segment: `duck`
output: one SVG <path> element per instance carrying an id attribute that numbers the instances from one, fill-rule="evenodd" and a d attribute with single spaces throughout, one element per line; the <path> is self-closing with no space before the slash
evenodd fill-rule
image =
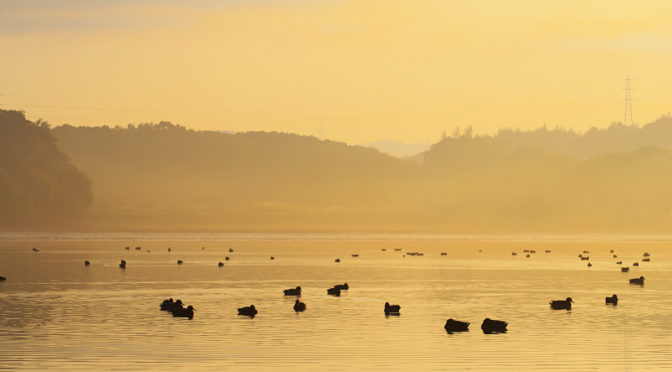
<path id="1" fill-rule="evenodd" d="M 0 276 L 0 281 L 5 281 L 8 279 L 6 277 L 2 276 Z"/>
<path id="2" fill-rule="evenodd" d="M 637 262 L 635 262 L 631 265 L 634 266 L 639 266 L 639 263 Z"/>
<path id="3" fill-rule="evenodd" d="M 498 320 L 493 320 L 489 318 L 485 318 L 482 323 L 481 327 L 482 331 L 486 334 L 499 333 L 506 333 L 508 324 L 507 322 Z"/>
<path id="4" fill-rule="evenodd" d="M 609 297 L 605 297 L 605 303 L 607 304 L 611 304 L 616 305 L 618 302 L 618 298 L 616 294 L 613 294 L 613 295 Z"/>
<path id="5" fill-rule="evenodd" d="M 583 250 L 583 252 L 581 253 L 587 254 L 590 252 L 587 250 Z"/>
<path id="6" fill-rule="evenodd" d="M 160 309 L 163 311 L 172 311 L 172 309 L 175 303 L 173 299 L 174 298 L 170 298 L 165 300 L 160 304 Z"/>
<path id="7" fill-rule="evenodd" d="M 124 259 L 123 258 L 120 262 L 119 266 L 121 269 L 125 269 L 126 267 L 126 260 Z"/>
<path id="8" fill-rule="evenodd" d="M 228 253 L 232 253 L 235 251 L 231 248 L 230 247 L 228 251 L 230 252 Z"/>
<path id="9" fill-rule="evenodd" d="M 355 258 L 359 257 L 359 254 L 351 254 L 352 257 Z"/>
<path id="10" fill-rule="evenodd" d="M 220 268 L 224 266 L 224 263 L 220 261 L 218 263 L 218 267 L 220 267 Z"/>
<path id="11" fill-rule="evenodd" d="M 609 253 L 610 251 L 610 253 L 614 253 L 614 249 L 610 249 Z"/>
<path id="12" fill-rule="evenodd" d="M 589 256 L 583 256 L 579 259 L 586 261 L 590 259 Z"/>
<path id="13" fill-rule="evenodd" d="M 647 252 L 646 251 L 643 255 L 643 257 L 648 257 L 651 255 Z"/>
<path id="14" fill-rule="evenodd" d="M 387 251 L 387 249 L 385 248 L 381 248 L 382 253 L 383 252 Z"/>
<path id="15" fill-rule="evenodd" d="M 295 287 L 297 288 L 291 289 L 285 289 L 284 291 L 284 295 L 287 296 L 301 296 L 301 290 L 302 290 L 300 286 Z"/>
<path id="16" fill-rule="evenodd" d="M 172 251 L 170 247 L 168 247 L 167 250 L 169 252 L 171 252 Z"/>
<path id="17" fill-rule="evenodd" d="M 173 318 L 174 317 L 186 317 L 191 320 L 192 319 L 193 319 L 195 308 L 194 310 L 193 306 L 190 305 L 186 308 L 177 308 L 172 311 Z"/>
<path id="18" fill-rule="evenodd" d="M 440 255 L 443 256 L 447 256 L 447 252 L 441 252 Z"/>
<path id="19" fill-rule="evenodd" d="M 84 263 L 85 266 L 89 266 L 90 265 L 90 261 L 89 260 L 85 260 Z"/>
<path id="20" fill-rule="evenodd" d="M 338 288 L 340 290 L 348 290 L 349 288 L 349 287 L 348 283 L 343 283 L 345 284 L 338 284 L 334 286 L 334 288 Z"/>
<path id="21" fill-rule="evenodd" d="M 39 249 L 38 249 L 34 247 L 32 249 L 33 252 L 39 252 Z"/>
<path id="22" fill-rule="evenodd" d="M 123 249 L 128 250 L 130 250 L 130 248 L 131 247 L 127 246 Z"/>
<path id="23" fill-rule="evenodd" d="M 451 318 L 446 321 L 444 328 L 448 333 L 459 332 L 463 332 L 468 331 L 468 328 L 470 323 L 468 322 L 464 322 L 455 320 Z"/>
<path id="24" fill-rule="evenodd" d="M 549 249 L 545 250 L 545 253 L 551 253 L 551 250 L 547 250 Z"/>
<path id="25" fill-rule="evenodd" d="M 638 278 L 629 279 L 629 283 L 631 284 L 640 285 L 644 285 L 644 280 L 646 279 L 642 276 L 641 276 Z"/>
<path id="26" fill-rule="evenodd" d="M 629 267 L 622 267 L 621 270 L 621 272 L 625 273 L 629 272 L 630 268 L 629 270 Z"/>
<path id="27" fill-rule="evenodd" d="M 227 255 L 225 258 L 225 261 L 229 261 L 230 259 L 229 255 L 228 257 Z"/>
<path id="28" fill-rule="evenodd" d="M 589 262 L 587 265 L 588 267 L 592 267 L 593 266 L 592 263 Z"/>
<path id="29" fill-rule="evenodd" d="M 647 258 L 643 258 L 642 261 L 645 262 L 650 262 L 650 258 L 646 257 Z"/>
<path id="30" fill-rule="evenodd" d="M 571 310 L 571 305 L 573 301 L 571 297 L 568 297 L 564 300 L 554 300 L 550 302 L 549 303 L 552 309 L 557 310 Z"/>
<path id="31" fill-rule="evenodd" d="M 622 261 L 617 261 L 616 264 L 621 265 L 622 265 Z"/>
<path id="32" fill-rule="evenodd" d="M 612 258 L 616 258 L 619 256 L 617 254 L 613 254 Z"/>
<path id="33" fill-rule="evenodd" d="M 179 260 L 178 258 L 177 263 L 179 265 L 183 264 L 183 262 L 180 258 Z"/>
<path id="34" fill-rule="evenodd" d="M 306 306 L 305 303 L 301 302 L 297 299 L 294 304 L 293 308 L 295 311 L 296 312 L 302 312 L 306 310 Z"/>
<path id="35" fill-rule="evenodd" d="M 334 287 L 331 288 L 327 289 L 327 294 L 330 295 L 336 296 L 340 296 L 341 289 Z"/>
<path id="36" fill-rule="evenodd" d="M 386 302 L 385 304 L 384 311 L 386 315 L 395 314 L 393 315 L 398 315 L 400 312 L 400 305 L 390 305 L 389 302 Z"/>
<path id="37" fill-rule="evenodd" d="M 270 260 L 275 260 L 275 257 L 274 256 L 270 256 Z"/>
<path id="38" fill-rule="evenodd" d="M 337 258 L 333 261 L 336 263 L 340 263 L 340 258 Z"/>
<path id="39" fill-rule="evenodd" d="M 135 249 L 136 250 L 138 251 L 142 249 L 142 247 L 140 246 L 136 246 Z"/>
<path id="40" fill-rule="evenodd" d="M 396 248 L 393 250 L 397 251 L 401 251 L 403 249 L 399 248 Z"/>
<path id="41" fill-rule="evenodd" d="M 517 256 L 517 252 L 512 252 L 511 255 L 513 256 Z"/>
<path id="42" fill-rule="evenodd" d="M 247 316 L 254 317 L 258 312 L 254 305 L 251 305 L 247 307 L 242 307 L 237 309 L 238 311 L 238 315 L 243 315 Z"/>

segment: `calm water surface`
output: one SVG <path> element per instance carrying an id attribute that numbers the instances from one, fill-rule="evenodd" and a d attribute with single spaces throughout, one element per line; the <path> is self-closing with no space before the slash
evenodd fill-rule
<path id="1" fill-rule="evenodd" d="M 629 371 L 672 369 L 672 240 L 664 238 L 487 238 L 477 237 L 361 235 L 236 235 L 148 234 L 0 234 L 0 274 L 9 280 L 0 283 L 0 370 L 209 370 L 262 371 L 367 370 L 376 371 L 433 370 L 584 370 Z M 197 309 L 194 320 L 175 318 L 159 310 L 159 303 L 167 297 L 179 298 Z M 509 321 L 508 334 L 484 335 L 479 328 L 484 317 Z M 282 289 L 302 285 L 307 311 L 296 315 L 292 308 L 295 297 L 283 297 Z M 448 317 L 471 322 L 471 332 L 448 335 L 442 327 Z M 575 302 L 572 311 L 552 311 L 547 301 L 571 296 Z M 326 295 L 326 288 L 348 281 L 351 288 L 339 298 Z M 255 304 L 260 314 L 253 319 L 237 316 L 236 307 Z M 385 301 L 402 305 L 401 316 L 386 318 L 382 311 Z M 603 297 L 616 293 L 620 299 L 618 306 L 605 306 Z M 644 287 L 628 285 L 628 278 L 646 276 Z M 593 268 L 576 256 L 588 249 Z M 631 267 L 631 273 L 621 273 L 618 260 Z M 402 256 L 411 250 L 425 252 L 422 257 Z M 121 257 L 129 261 L 126 271 L 117 268 Z M 221 269 L 216 266 L 226 255 L 232 257 Z M 526 259 L 523 249 L 535 249 L 537 253 Z M 641 262 L 643 252 L 651 253 L 651 262 Z M 609 250 L 613 248 L 620 257 L 613 259 Z"/>

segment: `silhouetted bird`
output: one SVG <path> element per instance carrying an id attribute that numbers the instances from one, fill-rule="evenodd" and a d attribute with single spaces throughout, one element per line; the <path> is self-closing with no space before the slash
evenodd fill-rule
<path id="1" fill-rule="evenodd" d="M 355 258 L 359 257 L 359 254 L 351 254 L 351 256 Z"/>
<path id="2" fill-rule="evenodd" d="M 629 279 L 629 283 L 631 284 L 640 285 L 644 285 L 644 280 L 646 279 L 642 276 L 639 277 L 641 278 L 637 278 Z"/>
<path id="3" fill-rule="evenodd" d="M 224 266 L 224 263 L 220 261 L 218 264 L 218 268 L 219 266 L 220 268 Z"/>
<path id="4" fill-rule="evenodd" d="M 630 268 L 629 270 L 629 267 L 622 267 L 621 270 L 621 272 L 625 273 L 629 272 Z"/>
<path id="5" fill-rule="evenodd" d="M 401 251 L 401 248 L 396 248 L 393 250 L 397 251 Z"/>
<path id="6" fill-rule="evenodd" d="M 524 249 L 523 251 L 524 253 L 528 253 L 531 251 L 528 249 Z"/>
<path id="7" fill-rule="evenodd" d="M 333 287 L 336 288 L 340 290 L 348 290 L 349 288 L 348 282 L 343 284 L 338 284 Z"/>
<path id="8" fill-rule="evenodd" d="M 295 287 L 297 288 L 291 289 L 285 289 L 284 291 L 284 295 L 287 296 L 301 296 L 301 287 L 299 286 Z"/>
<path id="9" fill-rule="evenodd" d="M 587 254 L 590 252 L 587 250 L 583 250 L 583 252 L 581 253 Z"/>
<path id="10" fill-rule="evenodd" d="M 612 257 L 615 258 L 619 257 L 615 254 L 614 253 Z"/>
<path id="11" fill-rule="evenodd" d="M 180 258 L 179 260 L 178 258 L 177 263 L 179 265 L 183 264 L 183 262 Z"/>
<path id="12" fill-rule="evenodd" d="M 171 252 L 171 248 L 169 246 L 167 250 L 169 252 Z"/>
<path id="13" fill-rule="evenodd" d="M 3 276 L 0 276 L 0 281 L 6 281 L 7 278 Z"/>
<path id="14" fill-rule="evenodd" d="M 339 263 L 340 263 L 340 258 L 338 258 L 334 260 L 334 262 Z"/>
<path id="15" fill-rule="evenodd" d="M 637 262 L 635 262 L 631 265 L 634 266 L 639 266 L 639 263 Z"/>
<path id="16" fill-rule="evenodd" d="M 172 312 L 173 317 L 186 317 L 191 320 L 192 319 L 193 319 L 195 309 L 190 305 L 186 308 L 175 308 Z"/>
<path id="17" fill-rule="evenodd" d="M 34 247 L 32 249 L 33 252 L 39 252 L 39 249 L 38 249 Z"/>
<path id="18" fill-rule="evenodd" d="M 228 257 L 227 255 L 225 258 L 225 261 L 229 261 L 230 259 L 229 255 Z"/>
<path id="19" fill-rule="evenodd" d="M 385 248 L 380 248 L 382 249 L 380 250 L 384 252 L 388 250 Z"/>
<path id="20" fill-rule="evenodd" d="M 131 247 L 127 246 L 123 249 L 128 250 L 130 250 L 130 248 Z"/>
<path id="21" fill-rule="evenodd" d="M 535 254 L 536 252 L 536 250 L 530 250 L 531 255 L 532 254 Z"/>
<path id="22" fill-rule="evenodd" d="M 568 297 L 564 300 L 554 300 L 549 303 L 552 309 L 557 310 L 571 310 L 571 305 L 573 301 L 571 298 L 572 297 Z"/>
<path id="23" fill-rule="evenodd" d="M 551 250 L 547 250 L 549 249 L 545 250 L 545 253 L 551 253 Z"/>
<path id="24" fill-rule="evenodd" d="M 254 306 L 255 305 L 251 305 L 248 307 L 244 307 L 238 308 L 238 315 L 243 315 L 247 316 L 254 317 L 258 312 Z"/>
<path id="25" fill-rule="evenodd" d="M 589 262 L 587 265 L 588 267 L 592 267 L 592 263 Z"/>
<path id="26" fill-rule="evenodd" d="M 590 259 L 589 256 L 582 256 L 581 259 L 582 260 L 586 261 Z"/>
<path id="27" fill-rule="evenodd" d="M 202 251 L 206 250 L 205 249 L 204 245 L 203 247 L 202 245 Z"/>
<path id="28" fill-rule="evenodd" d="M 340 296 L 341 290 L 337 288 L 334 287 L 332 288 L 327 289 L 327 294 L 330 295 L 336 296 Z"/>
<path id="29" fill-rule="evenodd" d="M 517 253 L 516 252 L 512 252 L 511 255 L 513 256 L 517 256 Z"/>
<path id="30" fill-rule="evenodd" d="M 297 312 L 301 312 L 306 310 L 306 306 L 305 303 L 301 302 L 297 299 L 294 304 L 293 309 Z"/>
<path id="31" fill-rule="evenodd" d="M 645 262 L 650 262 L 650 258 L 646 257 L 648 258 L 643 258 L 642 261 Z"/>
<path id="32" fill-rule="evenodd" d="M 447 252 L 441 252 L 441 254 L 439 255 L 443 256 L 447 256 Z"/>
<path id="33" fill-rule="evenodd" d="M 275 258 L 276 257 L 272 256 L 271 255 L 270 260 L 275 260 Z"/>
<path id="34" fill-rule="evenodd" d="M 645 257 L 649 257 L 651 255 L 647 252 L 646 252 L 642 255 Z"/>
<path id="35" fill-rule="evenodd" d="M 605 303 L 608 304 L 612 304 L 616 305 L 618 302 L 618 298 L 616 294 L 613 294 L 613 295 L 609 297 L 605 297 Z"/>
<path id="36" fill-rule="evenodd" d="M 143 249 L 139 246 L 135 247 L 135 250 L 139 250 Z"/>
<path id="37" fill-rule="evenodd" d="M 614 253 L 614 250 L 612 249 L 611 248 L 609 252 L 611 253 Z"/>
<path id="38" fill-rule="evenodd" d="M 385 304 L 384 311 L 386 315 L 395 314 L 395 315 L 400 313 L 400 305 L 390 305 L 389 302 L 386 302 Z"/>
<path id="39" fill-rule="evenodd" d="M 228 252 L 229 250 L 229 253 L 233 253 L 235 251 L 233 249 L 229 248 Z"/>
<path id="40" fill-rule="evenodd" d="M 482 331 L 486 334 L 499 333 L 506 333 L 508 324 L 507 322 L 498 320 L 493 320 L 489 318 L 485 318 L 482 323 L 481 327 Z"/>
<path id="41" fill-rule="evenodd" d="M 126 260 L 122 259 L 119 265 L 119 266 L 121 269 L 125 269 L 126 267 Z"/>
<path id="42" fill-rule="evenodd" d="M 160 309 L 164 311 L 172 311 L 173 306 L 175 303 L 173 299 L 171 298 L 168 299 L 163 301 L 160 305 Z"/>
<path id="43" fill-rule="evenodd" d="M 532 256 L 529 254 L 530 253 L 526 254 L 526 258 L 530 258 Z"/>
<path id="44" fill-rule="evenodd" d="M 89 260 L 85 260 L 84 264 L 85 266 L 89 266 L 90 265 L 90 261 Z"/>
<path id="45" fill-rule="evenodd" d="M 616 264 L 621 265 L 622 263 L 622 261 L 617 261 Z"/>
<path id="46" fill-rule="evenodd" d="M 469 322 L 464 322 L 455 320 L 451 318 L 446 321 L 444 328 L 448 333 L 459 332 L 463 332 L 468 331 Z"/>

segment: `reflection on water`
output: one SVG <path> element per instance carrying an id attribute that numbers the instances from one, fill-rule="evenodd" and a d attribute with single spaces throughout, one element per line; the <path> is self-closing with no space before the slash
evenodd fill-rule
<path id="1" fill-rule="evenodd" d="M 187 370 L 491 370 L 656 370 L 672 368 L 671 325 L 672 254 L 667 241 L 542 241 L 500 241 L 421 239 L 279 239 L 215 240 L 190 239 L 127 241 L 99 238 L 83 240 L 5 240 L 0 243 L 0 274 L 9 279 L 0 286 L 0 369 L 109 370 L 113 369 L 160 370 L 172 369 Z M 194 319 L 176 318 L 158 309 L 162 299 L 179 298 L 197 308 Z M 509 321 L 507 334 L 484 335 L 479 328 L 484 317 Z M 621 272 L 608 250 L 615 249 L 623 263 L 641 262 L 642 252 L 650 251 L 652 259 L 626 274 Z M 449 334 L 442 328 L 447 318 L 471 321 L 470 332 Z M 293 311 L 295 297 L 283 295 L 283 290 L 300 285 L 307 310 L 301 314 Z M 571 311 L 552 311 L 547 302 L 569 296 L 575 301 Z M 254 304 L 260 313 L 253 319 L 237 315 L 236 308 Z M 325 289 L 348 281 L 350 288 L 338 297 L 328 296 Z M 384 302 L 402 305 L 401 316 L 384 317 Z M 644 287 L 629 285 L 628 278 L 643 275 L 648 279 Z M 619 305 L 605 306 L 604 297 L 618 293 Z M 590 249 L 591 269 L 576 255 Z M 539 252 L 526 259 L 522 249 L 535 249 Z M 142 246 L 142 251 L 124 251 L 125 245 Z M 121 257 L 128 260 L 127 270 L 117 268 Z M 424 256 L 401 256 L 408 251 L 425 252 Z M 228 255 L 232 257 L 221 269 L 216 264 Z M 36 245 L 41 252 L 30 251 Z"/>

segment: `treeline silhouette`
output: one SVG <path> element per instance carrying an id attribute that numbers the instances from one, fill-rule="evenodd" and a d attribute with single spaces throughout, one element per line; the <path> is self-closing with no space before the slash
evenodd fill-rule
<path id="1" fill-rule="evenodd" d="M 95 197 L 88 221 L 94 229 L 285 231 L 407 231 L 457 233 L 564 232 L 668 232 L 672 217 L 672 197 L 668 194 L 672 181 L 672 119 L 665 117 L 642 127 L 615 124 L 606 129 L 592 129 L 584 134 L 562 129 L 540 129 L 532 131 L 503 130 L 492 136 L 474 136 L 469 128 L 445 137 L 428 151 L 412 159 L 398 159 L 367 148 L 286 133 L 249 132 L 236 134 L 193 130 L 166 122 L 124 127 L 76 127 L 65 125 L 52 129 L 61 149 L 91 178 Z"/>
<path id="2" fill-rule="evenodd" d="M 0 228 L 7 230 L 33 228 L 65 227 L 72 226 L 87 210 L 92 200 L 92 188 L 88 178 L 70 163 L 66 155 L 57 148 L 55 140 L 46 122 L 29 122 L 21 111 L 0 110 Z"/>

